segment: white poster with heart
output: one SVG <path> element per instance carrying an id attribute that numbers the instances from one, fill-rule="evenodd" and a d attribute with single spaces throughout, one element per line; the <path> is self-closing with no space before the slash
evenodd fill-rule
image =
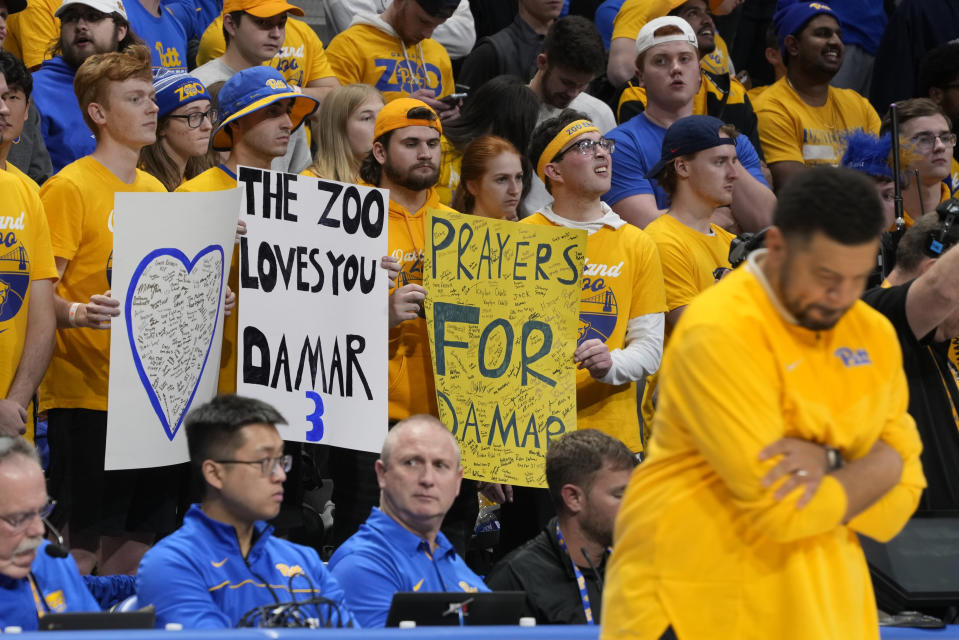
<path id="1" fill-rule="evenodd" d="M 158 467 L 189 461 L 183 421 L 190 409 L 211 399 L 216 393 L 222 338 L 224 299 L 242 198 L 241 188 L 224 191 L 191 193 L 118 193 L 115 198 L 112 296 L 121 302 L 121 315 L 112 321 L 107 439 L 105 466 L 107 470 Z"/>

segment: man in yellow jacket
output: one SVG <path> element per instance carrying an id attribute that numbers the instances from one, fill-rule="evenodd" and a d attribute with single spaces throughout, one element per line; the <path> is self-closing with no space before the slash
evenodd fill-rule
<path id="1" fill-rule="evenodd" d="M 424 102 L 413 98 L 396 98 L 383 107 L 375 122 L 373 147 L 361 166 L 360 176 L 365 183 L 389 190 L 388 252 L 398 273 L 396 286 L 390 291 L 389 320 L 388 418 L 391 424 L 418 414 L 437 416 L 438 412 L 426 321 L 422 314 L 422 304 L 427 292 L 422 286 L 426 214 L 431 209 L 446 212 L 454 211 L 441 203 L 435 187 L 439 175 L 441 123 L 438 114 Z M 365 520 L 380 497 L 373 466 L 377 455 L 342 450 L 330 459 L 334 485 L 333 501 L 338 506 L 334 537 L 338 543 L 353 534 Z M 461 537 L 443 528 L 460 555 L 465 555 L 465 541 L 472 532 L 470 525 Z M 472 491 L 472 525 L 477 510 L 475 488 L 472 481 L 463 481 L 461 499 Z M 457 514 L 459 501 L 452 509 Z M 471 520 L 468 513 L 463 521 Z"/>
<path id="2" fill-rule="evenodd" d="M 919 459 L 922 444 L 907 408 L 907 389 L 896 333 L 887 320 L 858 299 L 874 264 L 883 218 L 875 188 L 866 177 L 841 169 L 820 166 L 797 175 L 783 191 L 763 251 L 752 253 L 747 264 L 704 292 L 688 306 L 671 339 L 661 371 L 660 399 L 646 462 L 634 474 L 619 513 L 604 597 L 601 638 L 758 639 L 879 639 L 874 593 L 857 533 L 885 542 L 897 534 L 915 509 L 925 483 Z"/>

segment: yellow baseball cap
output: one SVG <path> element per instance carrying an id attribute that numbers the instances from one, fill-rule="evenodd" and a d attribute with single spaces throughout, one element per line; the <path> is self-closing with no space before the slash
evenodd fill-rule
<path id="1" fill-rule="evenodd" d="M 439 118 L 433 109 L 424 102 L 413 98 L 398 98 L 387 103 L 378 114 L 374 127 L 374 139 L 378 139 L 381 135 L 394 130 L 410 126 L 423 126 L 430 127 L 442 134 L 442 126 Z M 433 117 L 423 118 L 409 118 L 409 112 L 417 108 L 426 108 Z"/>
<path id="2" fill-rule="evenodd" d="M 224 0 L 223 9 L 223 14 L 230 13 L 237 11 L 242 11 L 259 18 L 267 18 L 284 13 L 289 13 L 301 17 L 305 15 L 302 9 L 283 0 Z"/>

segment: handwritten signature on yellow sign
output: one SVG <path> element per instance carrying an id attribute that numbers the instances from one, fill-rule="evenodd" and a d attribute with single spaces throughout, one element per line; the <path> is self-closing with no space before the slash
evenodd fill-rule
<path id="1" fill-rule="evenodd" d="M 576 381 L 572 357 L 577 341 L 579 303 L 586 237 L 585 231 L 500 221 L 465 215 L 430 211 L 426 223 L 427 242 L 423 281 L 428 293 L 425 304 L 440 417 L 460 443 L 465 476 L 479 480 L 545 488 L 545 453 L 550 441 L 576 428 Z"/>

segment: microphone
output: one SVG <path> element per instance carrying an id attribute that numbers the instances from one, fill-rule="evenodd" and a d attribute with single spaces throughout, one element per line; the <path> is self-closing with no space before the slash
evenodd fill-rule
<path id="1" fill-rule="evenodd" d="M 52 558 L 64 558 L 69 555 L 69 551 L 64 544 L 64 538 L 60 533 L 49 521 L 45 516 L 42 520 L 46 528 L 57 540 L 57 542 L 48 544 L 45 548 L 45 553 Z"/>

